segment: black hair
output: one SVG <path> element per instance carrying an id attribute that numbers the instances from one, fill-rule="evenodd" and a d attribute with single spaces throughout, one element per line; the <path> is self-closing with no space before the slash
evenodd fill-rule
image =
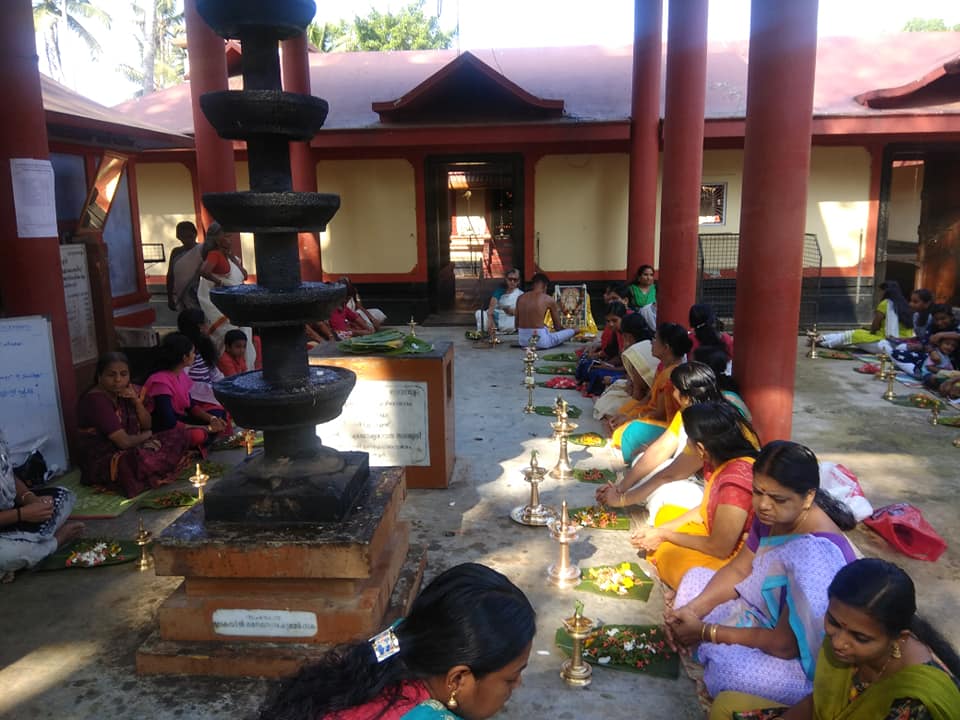
<path id="1" fill-rule="evenodd" d="M 242 340 L 247 342 L 247 336 L 242 330 L 236 329 L 231 329 L 224 334 L 224 343 L 225 347 L 228 347 L 234 343 Z"/>
<path id="2" fill-rule="evenodd" d="M 165 336 L 160 344 L 157 360 L 156 369 L 161 370 L 171 370 L 182 362 L 184 357 L 195 349 L 193 342 L 184 334 L 177 332 L 173 332 Z"/>
<path id="3" fill-rule="evenodd" d="M 924 288 L 920 288 L 912 291 L 911 295 L 917 295 L 920 300 L 928 306 L 924 309 L 916 312 L 916 317 L 913 321 L 913 326 L 920 328 L 926 328 L 930 320 L 932 313 L 932 307 L 933 295 L 930 290 Z"/>
<path id="4" fill-rule="evenodd" d="M 931 650 L 955 677 L 960 676 L 960 659 L 955 648 L 936 630 L 927 622 L 916 614 L 916 595 L 914 583 L 905 571 L 893 563 L 877 558 L 866 558 L 856 560 L 840 569 L 827 589 L 829 597 L 864 612 L 881 625 L 890 637 L 895 637 L 907 629 Z"/>
<path id="5" fill-rule="evenodd" d="M 898 282 L 891 280 L 883 281 L 880 286 L 883 291 L 882 299 L 886 299 L 892 304 L 894 309 L 897 314 L 900 325 L 907 325 L 911 324 L 912 312 L 907 301 L 904 296 Z"/>
<path id="6" fill-rule="evenodd" d="M 622 319 L 627 315 L 627 308 L 625 304 L 621 302 L 616 301 L 609 304 L 606 309 L 606 316 L 614 315 Z"/>
<path id="7" fill-rule="evenodd" d="M 694 360 L 709 366 L 716 375 L 717 385 L 721 391 L 727 391 L 739 393 L 739 387 L 735 379 L 725 372 L 731 359 L 724 345 L 700 345 L 693 352 Z"/>
<path id="8" fill-rule="evenodd" d="M 545 273 L 537 272 L 531 279 L 531 285 L 535 285 L 538 283 L 542 283 L 547 289 L 549 286 L 549 279 Z"/>
<path id="9" fill-rule="evenodd" d="M 202 332 L 201 326 L 207 322 L 204 312 L 197 308 L 187 308 L 180 312 L 177 319 L 178 330 L 190 339 L 194 347 L 208 366 L 209 368 L 215 368 L 218 360 L 214 343 L 208 335 Z"/>
<path id="10" fill-rule="evenodd" d="M 331 713 L 362 705 L 382 695 L 387 708 L 398 698 L 401 682 L 444 675 L 455 666 L 466 665 L 477 679 L 501 669 L 519 657 L 535 635 L 535 611 L 522 591 L 503 575 L 483 565 L 467 563 L 450 568 L 428 585 L 415 600 L 409 614 L 393 629 L 399 643 L 399 653 L 378 663 L 369 642 L 364 641 L 336 647 L 271 693 L 260 712 L 261 720 L 315 720 Z"/>
<path id="11" fill-rule="evenodd" d="M 652 270 L 650 271 L 655 271 L 652 265 L 646 264 L 641 264 L 638 268 L 635 274 L 634 279 L 635 282 L 638 281 L 643 272 L 647 269 Z"/>
<path id="12" fill-rule="evenodd" d="M 754 475 L 763 474 L 772 478 L 778 483 L 796 494 L 805 495 L 812 491 L 815 493 L 815 502 L 841 530 L 852 530 L 856 525 L 856 521 L 848 507 L 820 487 L 819 461 L 813 451 L 799 443 L 783 440 L 777 440 L 769 443 L 762 448 L 754 466 Z"/>
<path id="13" fill-rule="evenodd" d="M 631 297 L 631 294 L 628 285 L 624 283 L 615 283 L 611 288 L 612 291 L 625 300 Z"/>
<path id="14" fill-rule="evenodd" d="M 687 398 L 694 404 L 706 402 L 725 402 L 719 390 L 715 373 L 709 366 L 700 362 L 688 362 L 679 365 L 671 372 L 670 381 L 683 396 Z"/>
<path id="15" fill-rule="evenodd" d="M 693 304 L 688 313 L 689 324 L 700 345 L 709 346 L 722 345 L 723 341 L 719 331 L 716 313 L 710 305 L 704 304 Z"/>
<path id="16" fill-rule="evenodd" d="M 681 325 L 674 323 L 661 323 L 657 329 L 657 336 L 663 344 L 665 344 L 676 358 L 680 358 L 690 351 L 692 344 L 687 332 Z"/>
<path id="17" fill-rule="evenodd" d="M 126 355 L 120 352 L 106 352 L 98 358 L 95 368 L 94 383 L 98 383 L 101 375 L 106 370 L 109 365 L 116 363 L 122 363 L 126 364 L 129 370 L 129 361 Z"/>
<path id="18" fill-rule="evenodd" d="M 193 238 L 195 240 L 197 236 L 197 229 L 193 222 L 187 221 L 181 221 L 176 225 L 175 236 L 182 241 L 185 233 L 189 233 Z"/>
<path id="19" fill-rule="evenodd" d="M 654 334 L 640 313 L 632 313 L 624 316 L 621 326 L 621 334 L 624 335 L 628 334 L 632 336 L 636 342 L 652 339 Z"/>
<path id="20" fill-rule="evenodd" d="M 751 425 L 734 406 L 724 401 L 718 402 L 704 402 L 690 406 L 682 411 L 683 425 L 689 439 L 696 443 L 702 444 L 713 460 L 719 464 L 735 458 L 744 457 L 756 458 L 758 452 L 751 439 L 757 438 L 757 434 Z"/>
<path id="21" fill-rule="evenodd" d="M 934 303 L 929 308 L 929 313 L 931 317 L 938 314 L 948 315 L 950 319 L 950 323 L 949 326 L 942 328 L 935 327 L 931 321 L 931 331 L 933 332 L 951 330 L 955 329 L 957 327 L 957 323 L 953 313 L 952 307 L 948 304 L 944 303 Z"/>

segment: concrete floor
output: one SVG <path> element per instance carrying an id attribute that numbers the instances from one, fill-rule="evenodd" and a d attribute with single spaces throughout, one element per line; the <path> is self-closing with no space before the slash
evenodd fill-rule
<path id="1" fill-rule="evenodd" d="M 506 517 L 509 509 L 525 500 L 529 489 L 519 472 L 535 447 L 546 465 L 556 462 L 557 445 L 549 440 L 549 418 L 524 415 L 521 352 L 512 348 L 474 349 L 463 337 L 463 328 L 423 328 L 419 334 L 430 339 L 453 339 L 456 344 L 457 462 L 452 486 L 446 491 L 411 491 L 403 514 L 413 522 L 414 540 L 429 546 L 428 578 L 456 562 L 481 561 L 506 573 L 528 593 L 538 612 L 540 629 L 523 683 L 499 717 L 608 718 L 612 720 L 668 717 L 678 720 L 701 718 L 692 683 L 684 676 L 672 681 L 599 669 L 587 691 L 568 690 L 557 677 L 561 657 L 552 644 L 554 630 L 573 607 L 574 592 L 551 589 L 544 581 L 544 569 L 556 558 L 556 546 L 545 531 L 517 526 Z M 191 718 L 243 720 L 254 716 L 268 685 L 264 681 L 135 676 L 135 650 L 153 628 L 156 609 L 180 581 L 123 565 L 92 570 L 21 574 L 13 584 L 0 586 L 0 717 L 23 719 L 58 718 Z M 949 442 L 960 430 L 929 426 L 925 412 L 890 405 L 880 399 L 881 383 L 851 371 L 856 363 L 830 360 L 807 361 L 799 348 L 794 438 L 813 447 L 822 458 L 844 463 L 857 474 L 875 507 L 906 499 L 918 505 L 952 548 L 936 563 L 915 562 L 890 551 L 881 539 L 864 529 L 854 530 L 853 539 L 865 553 L 894 559 L 915 577 L 924 610 L 954 642 L 960 643 L 958 584 L 960 573 L 957 464 L 960 453 Z M 658 622 L 664 605 L 656 589 L 647 604 L 580 594 L 589 615 L 604 622 Z M 634 558 L 625 533 L 585 532 L 571 554 L 582 565 L 606 564 Z M 572 506 L 591 503 L 593 485 L 548 481 L 543 486 L 544 500 L 557 505 L 564 496 Z M 133 509 L 115 520 L 88 522 L 89 534 L 133 537 L 139 513 Z M 178 510 L 141 513 L 148 528 L 157 533 L 177 516 Z M 572 452 L 575 464 L 602 466 L 609 462 L 608 450 Z M 589 416 L 590 402 L 567 390 L 563 396 L 588 412 L 579 420 L 581 430 L 600 429 Z M 537 388 L 537 404 L 549 404 L 556 392 Z"/>

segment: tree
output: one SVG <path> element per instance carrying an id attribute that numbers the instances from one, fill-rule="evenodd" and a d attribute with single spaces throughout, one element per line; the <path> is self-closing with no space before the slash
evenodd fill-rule
<path id="1" fill-rule="evenodd" d="M 960 31 L 960 23 L 949 28 L 943 19 L 937 18 L 926 18 L 914 17 L 907 21 L 903 28 L 903 32 L 933 32 Z"/>
<path id="2" fill-rule="evenodd" d="M 138 95 L 148 94 L 158 89 L 176 84 L 183 80 L 185 51 L 176 41 L 185 34 L 184 13 L 177 11 L 177 2 L 173 0 L 142 0 L 134 6 L 139 35 L 136 39 L 140 49 L 141 66 L 121 65 L 120 70 L 131 81 L 141 85 Z"/>
<path id="3" fill-rule="evenodd" d="M 337 25 L 331 22 L 318 23 L 311 21 L 306 30 L 307 41 L 322 52 L 343 51 L 348 35 L 348 28 L 345 20 L 341 20 Z"/>
<path id="4" fill-rule="evenodd" d="M 111 17 L 90 0 L 34 0 L 33 11 L 35 30 L 42 35 L 50 75 L 59 81 L 64 81 L 60 41 L 67 32 L 73 32 L 86 44 L 94 58 L 101 53 L 101 46 L 88 28 L 80 19 L 96 21 L 107 29 L 111 27 Z"/>
<path id="5" fill-rule="evenodd" d="M 355 16 L 351 24 L 341 20 L 339 24 L 327 22 L 322 25 L 313 22 L 307 31 L 307 39 L 323 52 L 343 50 L 348 51 L 375 51 L 398 50 L 443 49 L 451 47 L 456 32 L 444 32 L 440 29 L 438 17 L 427 17 L 423 9 L 426 0 L 416 0 L 395 13 L 382 13 L 374 9 L 365 17 Z"/>

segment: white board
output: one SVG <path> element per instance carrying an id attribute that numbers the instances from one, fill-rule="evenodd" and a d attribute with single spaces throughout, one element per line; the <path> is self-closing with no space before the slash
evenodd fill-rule
<path id="1" fill-rule="evenodd" d="M 30 451 L 38 448 L 43 455 L 49 468 L 64 471 L 68 468 L 66 445 L 50 321 L 40 315 L 0 319 L 0 430 L 4 435 L 15 463 L 21 462 Z"/>
<path id="2" fill-rule="evenodd" d="M 98 359 L 96 330 L 86 253 L 86 247 L 82 245 L 60 245 L 61 262 L 73 364 L 77 365 Z"/>
<path id="3" fill-rule="evenodd" d="M 367 380 L 359 379 L 344 406 L 342 414 L 331 422 L 317 426 L 317 434 L 325 445 L 344 451 L 355 450 L 369 452 L 371 466 L 430 466 L 428 426 L 428 391 L 426 382 L 405 381 Z"/>

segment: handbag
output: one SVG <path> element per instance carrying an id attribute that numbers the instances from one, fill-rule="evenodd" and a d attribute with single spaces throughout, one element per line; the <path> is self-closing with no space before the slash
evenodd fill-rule
<path id="1" fill-rule="evenodd" d="M 864 521 L 866 525 L 879 534 L 897 550 L 911 558 L 933 562 L 947 549 L 947 544 L 925 519 L 919 509 L 908 503 L 898 503 L 880 508 Z"/>

